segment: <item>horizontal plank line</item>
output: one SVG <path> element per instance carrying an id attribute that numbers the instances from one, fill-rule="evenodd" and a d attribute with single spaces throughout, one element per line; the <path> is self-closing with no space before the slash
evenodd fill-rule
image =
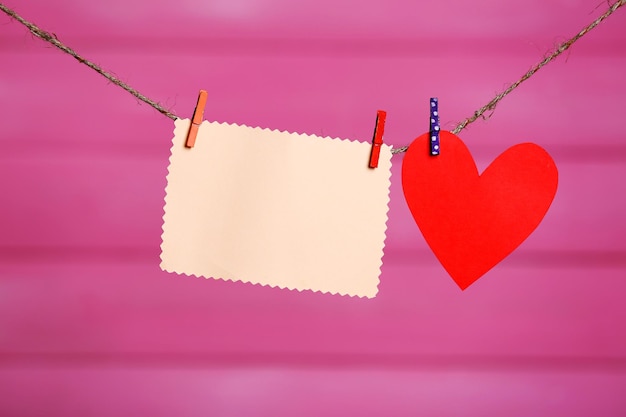
<path id="1" fill-rule="evenodd" d="M 157 242 L 154 247 L 147 247 L 103 246 L 72 246 L 68 245 L 50 246 L 7 246 L 0 246 L 0 262 L 7 263 L 39 262 L 62 263 L 73 263 L 77 264 L 95 262 L 113 262 L 126 263 L 159 262 L 159 256 L 160 250 L 158 246 L 161 242 Z"/>
<path id="2" fill-rule="evenodd" d="M 41 262 L 78 264 L 96 262 L 138 263 L 151 262 L 159 262 L 159 250 L 158 243 L 151 247 L 94 246 L 0 246 L 0 263 L 26 263 Z M 521 249 L 514 252 L 503 261 L 506 266 L 515 267 L 542 268 L 626 268 L 626 250 L 527 250 Z M 434 255 L 427 249 L 400 248 L 389 246 L 385 249 L 383 261 L 401 264 L 409 264 L 438 265 Z"/>
<path id="3" fill-rule="evenodd" d="M 358 369 L 379 369 L 403 371 L 451 371 L 460 370 L 483 371 L 517 371 L 522 372 L 555 371 L 562 372 L 599 371 L 609 373 L 626 373 L 626 357 L 573 357 L 551 356 L 447 355 L 377 354 L 349 353 L 304 353 L 286 352 L 264 353 L 186 353 L 182 352 L 166 353 L 117 353 L 95 352 L 33 353 L 13 352 L 0 352 L 0 368 L 39 368 L 43 367 L 64 368 L 187 368 L 195 369 L 226 368 L 258 368 L 277 367 L 297 369 L 341 369 L 345 370 Z"/>
<path id="4" fill-rule="evenodd" d="M 100 159 L 104 157 L 132 157 L 138 159 L 168 159 L 171 145 L 170 136 L 163 136 L 163 140 L 157 143 L 149 143 L 137 141 L 93 141 L 60 139 L 56 140 L 36 140 L 43 135 L 32 132 L 28 132 L 32 135 L 1 140 L 2 150 L 0 160 L 12 160 L 16 158 L 35 158 L 39 156 L 53 157 L 58 156 L 66 160 L 71 157 L 82 160 L 91 156 Z M 570 143 L 540 143 L 558 163 L 586 163 L 601 162 L 605 164 L 620 164 L 626 162 L 626 141 L 622 144 L 616 144 L 617 140 L 609 140 L 605 143 L 576 144 L 576 138 L 572 138 Z M 493 154 L 503 151 L 507 146 L 502 144 L 479 144 L 467 143 L 473 155 L 484 153 Z"/>
<path id="5" fill-rule="evenodd" d="M 357 39 L 341 38 L 316 39 L 285 36 L 280 38 L 263 38 L 254 36 L 237 38 L 233 37 L 165 37 L 117 36 L 113 35 L 101 36 L 66 35 L 64 39 L 71 47 L 83 53 L 94 52 L 141 55 L 156 54 L 206 56 L 221 55 L 320 56 L 352 57 L 363 56 L 408 57 L 439 56 L 446 55 L 480 57 L 488 56 L 507 57 L 519 57 L 521 51 L 532 54 L 535 49 L 537 58 L 541 58 L 551 46 L 537 47 L 534 34 L 532 41 L 521 36 L 510 38 L 430 38 L 422 37 L 418 39 L 404 38 L 361 38 Z M 589 39 L 583 44 L 577 45 L 569 54 L 597 57 L 626 57 L 618 39 L 613 39 L 609 42 L 599 39 Z M 0 46 L 0 53 L 32 53 L 48 47 L 34 41 L 32 45 L 25 43 L 25 36 L 14 36 L 5 36 L 5 41 Z"/>
<path id="6" fill-rule="evenodd" d="M 564 249 L 540 250 L 518 249 L 502 261 L 503 266 L 519 268 L 574 268 L 579 269 L 626 268 L 626 251 L 614 250 L 570 250 Z M 431 251 L 427 249 L 413 249 L 397 248 L 387 248 L 383 260 L 400 264 L 432 264 L 439 265 Z"/>

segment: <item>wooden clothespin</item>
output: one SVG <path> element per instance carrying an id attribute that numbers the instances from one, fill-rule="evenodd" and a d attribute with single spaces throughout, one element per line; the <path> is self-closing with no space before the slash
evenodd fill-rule
<path id="1" fill-rule="evenodd" d="M 383 139 L 384 129 L 386 117 L 386 111 L 378 110 L 377 114 L 376 123 L 372 146 L 370 158 L 369 163 L 369 168 L 377 168 L 379 160 L 381 147 L 383 143 Z"/>
<path id="2" fill-rule="evenodd" d="M 199 127 L 202 122 L 208 94 L 206 90 L 200 90 L 197 104 L 193 115 L 192 120 L 188 134 L 185 144 L 186 148 L 191 148 L 194 146 L 198 131 Z"/>
<path id="3" fill-rule="evenodd" d="M 429 131 L 430 135 L 430 153 L 432 156 L 436 156 L 440 154 L 440 126 L 439 121 L 438 102 L 438 98 L 430 98 L 430 127 Z"/>

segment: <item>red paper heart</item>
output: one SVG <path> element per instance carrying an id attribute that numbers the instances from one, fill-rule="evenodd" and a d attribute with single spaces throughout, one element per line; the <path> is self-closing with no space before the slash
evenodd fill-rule
<path id="1" fill-rule="evenodd" d="M 410 210 L 426 241 L 443 266 L 461 289 L 465 289 L 512 252 L 535 230 L 545 215 L 556 193 L 558 178 L 557 166 L 547 152 L 537 145 L 530 143 L 517 144 L 498 156 L 480 176 L 469 151 L 463 142 L 451 132 L 441 131 L 440 136 L 441 155 L 433 156 L 429 154 L 429 133 L 418 137 L 410 146 L 403 160 L 402 175 L 403 190 Z"/>

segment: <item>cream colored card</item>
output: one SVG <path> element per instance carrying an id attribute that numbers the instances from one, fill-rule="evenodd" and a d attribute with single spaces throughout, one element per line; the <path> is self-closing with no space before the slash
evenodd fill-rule
<path id="1" fill-rule="evenodd" d="M 166 271 L 203 277 L 255 283 L 283 288 L 372 297 L 377 293 L 386 229 L 391 169 L 391 147 L 383 144 L 378 169 L 367 168 L 372 144 L 206 121 L 200 126 L 195 146 L 190 149 L 183 147 L 191 121 L 176 120 L 166 189 L 161 266 Z"/>

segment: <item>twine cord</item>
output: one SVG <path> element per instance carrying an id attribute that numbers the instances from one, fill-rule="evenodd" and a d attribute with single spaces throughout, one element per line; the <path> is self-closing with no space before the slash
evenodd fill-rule
<path id="1" fill-rule="evenodd" d="M 626 5 L 626 0 L 617 0 L 609 5 L 607 11 L 581 30 L 571 38 L 560 44 L 554 49 L 545 55 L 543 59 L 532 67 L 520 78 L 486 104 L 474 112 L 472 116 L 462 120 L 451 132 L 457 134 L 469 125 L 480 118 L 486 119 L 485 113 L 489 111 L 493 112 L 500 101 L 545 66 L 571 47 L 577 41 L 601 23 L 621 7 Z M 35 36 L 51 44 L 62 51 L 70 55 L 82 64 L 86 65 L 111 82 L 152 107 L 162 114 L 173 120 L 179 118 L 174 113 L 163 107 L 157 102 L 147 97 L 109 72 L 106 71 L 96 64 L 88 60 L 58 40 L 57 36 L 43 30 L 36 25 L 24 19 L 14 11 L 0 3 L 0 10 L 23 25 Z M 408 151 L 408 145 L 398 148 L 391 149 L 393 154 L 402 153 Z"/>
<path id="2" fill-rule="evenodd" d="M 96 64 L 88 60 L 80 55 L 72 49 L 59 41 L 56 35 L 50 33 L 43 30 L 34 24 L 26 20 L 12 10 L 0 3 L 0 9 L 9 16 L 23 25 L 35 36 L 51 44 L 62 51 L 72 56 L 79 62 L 89 67 L 110 81 L 111 83 L 120 87 L 138 99 L 144 102 L 171 119 L 175 121 L 178 117 L 155 101 L 147 97 L 109 72 L 106 71 Z"/>
<path id="3" fill-rule="evenodd" d="M 573 37 L 557 46 L 554 50 L 545 55 L 544 59 L 532 67 L 520 78 L 486 104 L 474 112 L 472 116 L 463 120 L 451 132 L 457 134 L 473 122 L 480 118 L 487 119 L 488 117 L 483 115 L 488 111 L 494 111 L 498 103 L 522 83 L 532 77 L 535 73 L 548 64 L 568 49 L 578 40 L 601 23 L 622 6 L 626 5 L 626 0 L 618 0 L 611 4 L 609 3 L 609 9 L 603 14 L 580 31 Z M 408 146 L 392 149 L 392 154 L 407 152 Z"/>

